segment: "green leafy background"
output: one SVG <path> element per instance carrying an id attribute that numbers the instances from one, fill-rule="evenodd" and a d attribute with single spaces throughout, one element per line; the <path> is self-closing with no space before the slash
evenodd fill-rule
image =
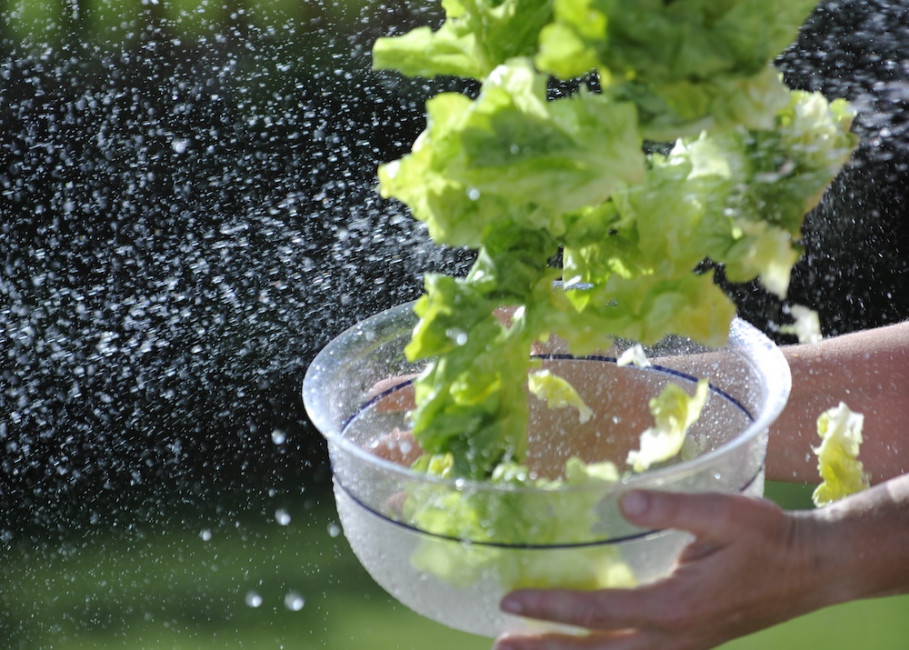
<path id="1" fill-rule="evenodd" d="M 1 573 L 8 602 L 17 604 L 0 614 L 0 628 L 11 647 L 68 649 L 87 648 L 171 648 L 175 649 L 262 648 L 353 650 L 478 650 L 490 647 L 490 640 L 457 632 L 418 616 L 389 598 L 360 567 L 339 530 L 330 495 L 318 494 L 285 499 L 282 508 L 291 521 L 283 526 L 274 518 L 274 502 L 245 503 L 225 519 L 213 511 L 208 524 L 174 510 L 166 515 L 167 523 L 102 531 L 79 543 L 79 552 L 68 553 L 65 546 L 44 549 L 21 545 L 5 550 Z M 727 650 L 801 650 L 808 647 L 829 650 L 905 650 L 909 636 L 909 596 L 855 602 L 823 610 L 722 646 Z M 767 493 L 786 507 L 810 507 L 810 488 L 770 483 Z M 300 596 L 305 603 L 297 612 L 285 605 L 288 594 Z M 258 608 L 247 605 L 247 594 L 257 594 L 263 600 Z"/>

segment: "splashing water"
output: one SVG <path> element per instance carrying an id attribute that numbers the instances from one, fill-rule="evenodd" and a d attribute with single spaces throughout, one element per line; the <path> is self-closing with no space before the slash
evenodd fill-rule
<path id="1" fill-rule="evenodd" d="M 60 16 L 23 0 L 8 12 L 0 40 L 0 352 L 0 494 L 5 506 L 0 535 L 4 543 L 52 537 L 52 552 L 63 558 L 81 548 L 68 540 L 93 530 L 120 529 L 134 545 L 144 529 L 191 523 L 193 542 L 209 550 L 244 517 L 254 517 L 290 535 L 302 520 L 273 499 L 327 479 L 322 440 L 307 422 L 297 391 L 307 362 L 330 338 L 362 317 L 419 295 L 422 274 L 433 269 L 457 274 L 469 261 L 463 252 L 437 249 L 399 205 L 380 200 L 374 191 L 376 164 L 402 155 L 423 127 L 423 100 L 443 89 L 469 89 L 453 79 L 413 80 L 371 71 L 369 51 L 374 38 L 438 19 L 438 8 L 416 3 L 310 2 L 293 11 L 280 3 L 234 2 L 226 12 L 215 2 L 63 3 Z M 778 63 L 789 84 L 855 101 L 862 148 L 805 227 L 805 257 L 794 271 L 790 301 L 819 309 L 826 335 L 909 317 L 908 184 L 909 154 L 909 7 L 899 1 L 825 1 Z M 746 318 L 772 329 L 785 309 L 752 285 L 731 288 Z M 303 596 L 285 586 L 268 597 L 286 611 L 303 611 Z M 243 585 L 236 587 L 248 608 L 259 609 L 264 597 Z M 319 533 L 334 540 L 338 526 L 320 524 Z"/>
<path id="2" fill-rule="evenodd" d="M 163 624 L 175 631 L 202 621 L 235 620 L 236 593 L 246 594 L 247 582 L 232 569 L 238 547 L 253 578 L 272 575 L 280 561 L 269 546 L 283 539 L 284 557 L 299 545 L 309 557 L 339 544 L 326 531 L 319 488 L 327 478 L 322 443 L 303 413 L 298 389 L 308 362 L 335 332 L 372 312 L 415 297 L 426 269 L 459 269 L 459 255 L 437 250 L 399 207 L 381 202 L 372 190 L 377 162 L 403 150 L 422 127 L 422 101 L 433 85 L 370 73 L 368 49 L 377 34 L 422 17 L 382 4 L 303 3 L 298 9 L 239 1 L 228 15 L 215 2 L 137 3 L 115 0 L 54 5 L 24 0 L 5 12 L 0 42 L 0 318 L 0 390 L 0 539 L 23 558 L 21 573 L 11 558 L 0 571 L 0 635 L 13 647 L 58 646 L 69 635 Z M 260 613 L 276 602 L 284 612 L 303 607 L 285 586 L 264 584 L 248 603 Z M 131 595 L 179 580 L 186 573 L 198 582 L 176 601 Z M 314 589 L 324 580 L 308 559 L 298 559 L 283 571 Z M 40 617 L 27 609 L 38 594 L 80 594 L 89 589 L 81 604 L 56 595 Z M 174 10 L 195 6 L 208 12 L 199 19 L 174 16 Z M 93 582 L 104 576 L 104 591 L 94 596 Z"/>
<path id="3" fill-rule="evenodd" d="M 797 43 L 781 55 L 778 63 L 789 85 L 849 99 L 858 111 L 855 129 L 862 139 L 860 150 L 816 211 L 808 217 L 804 231 L 805 254 L 795 269 L 790 299 L 817 307 L 821 314 L 821 325 L 826 335 L 899 321 L 909 316 L 909 256 L 905 253 L 909 244 L 909 185 L 906 181 L 909 170 L 909 6 L 905 2 L 885 0 L 858 3 L 845 0 L 823 2 L 804 27 Z"/>
<path id="4" fill-rule="evenodd" d="M 0 402 L 0 434 L 5 444 L 4 485 L 23 498 L 29 517 L 41 522 L 79 514 L 61 512 L 60 490 L 112 491 L 157 482 L 185 472 L 206 482 L 248 485 L 248 477 L 270 472 L 270 482 L 300 481 L 300 467 L 321 462 L 318 438 L 307 428 L 297 389 L 306 363 L 333 333 L 374 311 L 416 296 L 423 270 L 458 263 L 432 247 L 399 207 L 383 204 L 372 191 L 375 164 L 409 142 L 421 127 L 420 85 L 369 73 L 368 48 L 375 34 L 396 17 L 381 4 L 347 17 L 320 6 L 313 17 L 264 29 L 249 23 L 217 25 L 193 40 L 171 35 L 176 25 L 164 22 L 116 47 L 89 42 L 42 48 L 9 41 L 1 68 L 3 148 L 10 163 L 1 171 L 0 334 L 5 364 Z"/>

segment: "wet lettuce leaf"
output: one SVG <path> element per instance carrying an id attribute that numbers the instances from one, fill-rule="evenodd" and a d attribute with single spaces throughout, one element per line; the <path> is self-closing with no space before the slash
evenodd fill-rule
<path id="1" fill-rule="evenodd" d="M 864 471 L 863 464 L 858 458 L 862 441 L 863 415 L 850 410 L 846 404 L 841 402 L 838 406 L 830 409 L 820 415 L 817 423 L 818 433 L 822 440 L 821 444 L 813 449 L 818 459 L 818 470 L 822 481 L 813 492 L 813 501 L 817 507 L 827 505 L 850 495 L 868 488 L 870 484 L 869 477 Z"/>
<path id="2" fill-rule="evenodd" d="M 427 361 L 426 371 L 415 381 L 417 407 L 412 414 L 413 435 L 429 456 L 449 456 L 452 476 L 487 480 L 500 464 L 522 464 L 525 456 L 531 345 L 556 334 L 577 354 L 603 348 L 619 337 L 652 344 L 669 333 L 687 336 L 707 345 L 723 345 L 736 307 L 714 282 L 711 268 L 722 267 L 730 281 L 758 280 L 772 293 L 785 296 L 791 267 L 798 257 L 801 222 L 853 151 L 852 112 L 846 103 L 786 89 L 770 62 L 792 40 L 815 0 L 476 0 L 446 0 L 446 21 L 439 27 L 377 42 L 375 64 L 421 75 L 454 74 L 482 81 L 477 97 L 445 92 L 427 101 L 427 126 L 407 155 L 378 168 L 381 196 L 404 202 L 439 244 L 476 250 L 476 262 L 464 278 L 428 274 L 416 311 L 420 319 L 406 352 L 409 359 Z M 567 79 L 590 74 L 575 92 L 549 97 L 550 76 Z M 507 324 L 494 315 L 504 307 L 515 312 Z"/>
<path id="3" fill-rule="evenodd" d="M 562 78 L 572 78 L 596 71 L 607 93 L 635 102 L 640 111 L 642 130 L 648 139 L 669 140 L 719 126 L 740 125 L 754 129 L 769 129 L 773 114 L 786 103 L 786 90 L 768 63 L 794 40 L 799 28 L 816 4 L 816 0 L 687 0 L 668 2 L 661 0 L 553 0 L 554 19 L 540 31 L 539 52 L 534 60 L 540 69 Z"/>
<path id="4" fill-rule="evenodd" d="M 620 185 L 640 182 L 644 177 L 644 159 L 633 106 L 588 92 L 560 101 L 546 101 L 546 77 L 534 70 L 528 59 L 515 59 L 492 72 L 475 101 L 457 93 L 443 93 L 427 101 L 427 126 L 407 156 L 379 167 L 380 190 L 383 196 L 396 198 L 408 204 L 414 216 L 427 223 L 432 239 L 444 245 L 482 247 L 502 224 L 543 231 L 557 237 L 566 231 L 566 215 L 585 206 L 601 203 Z"/>
<path id="5" fill-rule="evenodd" d="M 547 403 L 550 408 L 564 408 L 571 407 L 577 410 L 579 422 L 585 423 L 593 416 L 593 412 L 580 396 L 574 387 L 564 379 L 552 373 L 548 370 L 534 372 L 529 376 L 528 385 L 530 392 Z"/>
<path id="6" fill-rule="evenodd" d="M 373 51 L 373 66 L 378 69 L 392 69 L 411 76 L 430 77 L 444 75 L 483 79 L 497 66 L 514 57 L 530 56 L 535 52 L 540 29 L 551 20 L 552 11 L 551 0 L 443 0 L 442 5 L 445 11 L 445 21 L 436 31 L 427 26 L 419 27 L 403 35 L 377 39 Z"/>
<path id="7" fill-rule="evenodd" d="M 698 418 L 707 400 L 709 383 L 705 378 L 698 382 L 695 394 L 691 396 L 677 384 L 669 383 L 658 396 L 651 399 L 650 408 L 655 420 L 655 426 L 647 429 L 641 434 L 639 449 L 630 451 L 627 460 L 635 472 L 641 473 L 654 465 L 670 459 L 677 455 L 682 449 L 688 429 Z"/>

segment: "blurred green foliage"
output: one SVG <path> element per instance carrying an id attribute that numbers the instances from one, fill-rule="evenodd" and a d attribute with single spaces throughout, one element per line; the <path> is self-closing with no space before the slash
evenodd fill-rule
<path id="1" fill-rule="evenodd" d="M 7 551 L 0 575 L 12 606 L 0 614 L 0 627 L 11 647 L 52 647 L 58 650 L 160 648 L 203 650 L 209 648 L 264 648 L 351 650 L 480 650 L 490 647 L 489 640 L 453 631 L 411 612 L 388 597 L 361 568 L 340 532 L 330 495 L 322 492 L 212 509 L 210 518 L 191 518 L 174 511 L 164 521 L 95 530 L 86 529 L 81 539 L 42 548 L 22 544 Z M 829 650 L 905 650 L 909 636 L 909 597 L 896 597 L 836 606 L 724 645 L 724 650 L 800 650 L 811 646 Z M 811 492 L 803 487 L 771 484 L 768 492 L 782 503 L 801 505 Z"/>
<path id="2" fill-rule="evenodd" d="M 225 34 L 231 29 L 253 29 L 267 32 L 280 30 L 290 25 L 305 25 L 314 21 L 327 20 L 336 26 L 356 21 L 358 11 L 364 3 L 360 0 L 307 1 L 303 0 L 0 0 L 0 34 L 14 43 L 42 47 L 59 45 L 76 40 L 104 49 L 120 47 L 135 41 L 150 29 L 163 32 L 182 39 L 195 40 L 218 34 Z"/>

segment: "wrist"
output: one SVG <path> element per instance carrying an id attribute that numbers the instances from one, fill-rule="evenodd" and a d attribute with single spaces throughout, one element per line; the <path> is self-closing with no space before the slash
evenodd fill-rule
<path id="1" fill-rule="evenodd" d="M 842 523 L 837 515 L 828 508 L 818 510 L 807 510 L 787 513 L 792 519 L 790 550 L 795 561 L 791 567 L 799 595 L 793 594 L 792 603 L 793 615 L 797 616 L 856 598 L 855 592 L 856 586 L 849 578 L 854 569 L 852 562 L 853 556 L 847 549 L 852 543 L 840 528 Z"/>
<path id="2" fill-rule="evenodd" d="M 806 531 L 804 548 L 806 553 L 805 570 L 809 576 L 809 611 L 823 608 L 861 598 L 869 587 L 855 577 L 863 572 L 863 552 L 860 536 L 850 516 L 845 516 L 841 509 L 832 506 L 818 510 L 797 513 Z"/>
<path id="3" fill-rule="evenodd" d="M 857 599 L 909 592 L 909 480 L 909 476 L 902 476 L 819 510 L 803 514 L 809 520 L 814 540 L 808 547 L 814 549 L 812 563 L 816 570 L 820 607 Z"/>

